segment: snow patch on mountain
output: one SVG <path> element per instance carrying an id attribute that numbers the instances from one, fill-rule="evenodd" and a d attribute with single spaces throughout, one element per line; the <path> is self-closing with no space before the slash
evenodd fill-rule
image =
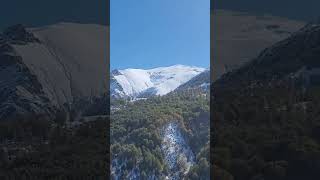
<path id="1" fill-rule="evenodd" d="M 172 122 L 167 125 L 164 130 L 163 135 L 163 142 L 162 147 L 161 147 L 164 153 L 165 161 L 167 164 L 169 168 L 170 172 L 168 178 L 168 179 L 173 180 L 180 179 L 182 172 L 182 176 L 188 173 L 190 168 L 195 162 L 195 156 L 190 147 L 185 140 L 185 139 L 182 134 L 177 123 Z"/>
<path id="2" fill-rule="evenodd" d="M 141 69 L 134 69 L 114 70 L 111 74 L 111 95 L 115 97 L 134 97 L 132 98 L 141 97 L 148 97 L 152 95 L 158 95 L 162 96 L 174 90 L 178 87 L 204 71 L 205 71 L 205 68 L 195 67 L 196 66 L 177 65 L 166 67 L 161 67 L 147 70 Z"/>
<path id="3" fill-rule="evenodd" d="M 185 90 L 190 89 L 199 89 L 199 88 L 203 90 L 209 90 L 210 84 L 210 70 L 208 69 L 198 75 L 194 77 L 187 82 L 178 87 L 175 91 Z"/>

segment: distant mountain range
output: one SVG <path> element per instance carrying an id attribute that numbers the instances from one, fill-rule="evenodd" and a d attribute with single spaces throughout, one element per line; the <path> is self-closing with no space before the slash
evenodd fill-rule
<path id="1" fill-rule="evenodd" d="M 194 78 L 205 72 L 209 72 L 204 68 L 197 67 L 193 66 L 179 65 L 174 65 L 174 66 L 154 68 L 155 69 L 134 69 L 114 70 L 111 72 L 111 76 L 110 89 L 112 97 L 121 98 L 129 97 L 130 98 L 144 98 L 157 95 L 161 96 L 173 91 Z M 205 73 L 208 74 L 208 78 L 202 80 L 206 80 L 210 79 L 209 73 Z M 205 82 L 201 83 L 204 84 Z"/>

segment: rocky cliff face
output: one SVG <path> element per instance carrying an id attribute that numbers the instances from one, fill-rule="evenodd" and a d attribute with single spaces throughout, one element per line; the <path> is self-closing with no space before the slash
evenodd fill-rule
<path id="1" fill-rule="evenodd" d="M 43 88 L 36 75 L 30 71 L 27 65 L 23 62 L 23 58 L 17 52 L 14 47 L 14 46 L 18 44 L 23 45 L 30 43 L 37 43 L 40 41 L 34 37 L 31 33 L 27 32 L 23 26 L 19 25 L 8 28 L 1 36 L 0 47 L 0 119 L 7 118 L 11 118 L 19 114 L 28 113 L 41 113 L 51 114 L 54 110 L 53 106 L 49 103 L 49 99 L 45 95 Z"/>
<path id="2" fill-rule="evenodd" d="M 82 114 L 102 98 L 105 98 L 108 90 L 107 76 L 108 66 L 107 59 L 108 49 L 107 40 L 108 28 L 100 25 L 61 23 L 59 24 L 38 28 L 34 28 L 28 29 L 20 25 L 13 26 L 6 29 L 0 36 L 0 117 L 1 119 L 13 117 L 19 114 L 31 113 L 40 114 L 51 116 L 59 109 L 78 111 L 78 114 Z"/>

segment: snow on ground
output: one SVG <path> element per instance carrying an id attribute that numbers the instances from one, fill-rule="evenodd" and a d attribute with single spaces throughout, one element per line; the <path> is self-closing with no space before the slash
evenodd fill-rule
<path id="1" fill-rule="evenodd" d="M 210 83 L 202 83 L 200 86 L 201 88 L 206 89 L 210 87 Z"/>
<path id="2" fill-rule="evenodd" d="M 162 149 L 164 153 L 165 160 L 171 172 L 170 173 L 168 177 L 168 179 L 174 180 L 177 179 L 181 179 L 179 173 L 186 174 L 189 170 L 191 166 L 195 163 L 195 158 L 194 154 L 191 149 L 187 144 L 184 138 L 181 133 L 181 132 L 177 123 L 170 123 L 165 127 L 163 135 L 163 142 Z M 181 169 L 181 161 L 184 165 L 184 169 Z"/>
<path id="3" fill-rule="evenodd" d="M 125 177 L 124 176 L 124 170 L 127 163 L 127 160 L 121 161 L 117 158 L 115 156 L 113 160 L 112 158 L 111 171 L 111 179 L 114 180 L 120 180 L 124 179 L 131 180 L 140 180 L 141 178 L 140 170 L 137 166 L 131 169 Z M 156 177 L 153 173 L 153 175 L 149 175 L 148 179 L 146 180 L 157 180 L 160 178 Z"/>
<path id="4" fill-rule="evenodd" d="M 192 66 L 178 65 L 166 67 L 162 67 L 151 69 L 146 70 L 140 69 L 130 69 L 118 70 L 119 74 L 114 74 L 113 76 L 116 81 L 120 85 L 121 89 L 114 89 L 115 92 L 121 93 L 132 97 L 136 97 L 142 94 L 164 95 L 172 91 L 178 87 L 182 84 L 188 81 L 205 70 L 205 68 L 201 68 Z"/>
<path id="5" fill-rule="evenodd" d="M 162 133 L 163 141 L 161 148 L 164 154 L 165 161 L 169 168 L 169 174 L 165 179 L 171 180 L 175 180 L 182 179 L 182 176 L 188 173 L 190 168 L 195 162 L 195 156 L 191 149 L 186 142 L 180 130 L 179 126 L 176 122 L 172 122 L 167 124 L 164 128 Z M 126 165 L 126 161 L 121 161 L 116 157 L 112 158 L 111 171 L 111 175 L 112 179 L 116 180 L 120 180 L 123 175 L 123 170 Z M 126 179 L 132 180 L 136 180 L 140 179 L 140 170 L 136 167 L 130 171 L 126 177 Z M 148 178 L 148 180 L 155 180 L 160 178 L 153 175 Z"/>
<path id="6" fill-rule="evenodd" d="M 111 176 L 112 180 L 119 180 L 123 179 L 123 170 L 127 163 L 127 161 L 119 161 L 119 159 L 118 158 L 114 158 L 112 161 L 111 170 Z M 129 171 L 127 177 L 126 175 L 126 179 L 131 180 L 139 180 L 140 176 L 140 172 L 138 168 L 136 167 Z"/>

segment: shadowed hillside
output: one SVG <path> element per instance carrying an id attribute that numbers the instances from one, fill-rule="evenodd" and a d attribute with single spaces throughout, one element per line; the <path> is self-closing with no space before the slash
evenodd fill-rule
<path id="1" fill-rule="evenodd" d="M 263 16 L 261 15 L 257 16 L 240 12 L 214 9 L 211 13 L 211 66 L 213 67 L 212 74 L 212 79 L 215 80 L 219 78 L 223 74 L 239 67 L 258 55 L 263 49 L 268 47 L 277 42 L 283 40 L 302 27 L 306 23 L 273 16 Z"/>
<path id="2" fill-rule="evenodd" d="M 213 111 L 213 119 L 214 149 L 212 150 L 213 168 L 215 179 L 238 180 L 246 179 L 285 180 L 297 180 L 301 179 L 312 180 L 318 179 L 320 166 L 319 111 L 319 81 L 320 53 L 319 49 L 320 35 L 320 26 L 315 24 L 309 24 L 288 38 L 262 51 L 260 55 L 238 69 L 224 75 L 212 85 L 213 89 L 211 98 Z"/>
<path id="3" fill-rule="evenodd" d="M 109 139 L 108 129 L 109 125 L 108 71 L 109 45 L 109 28 L 106 26 L 90 24 L 61 23 L 37 28 L 26 28 L 20 24 L 8 28 L 0 34 L 0 154 L 0 179 L 5 179 L 9 177 L 16 179 L 55 179 L 59 178 L 78 179 L 83 178 L 87 179 L 96 178 L 104 179 L 108 173 L 109 150 L 106 145 Z"/>

